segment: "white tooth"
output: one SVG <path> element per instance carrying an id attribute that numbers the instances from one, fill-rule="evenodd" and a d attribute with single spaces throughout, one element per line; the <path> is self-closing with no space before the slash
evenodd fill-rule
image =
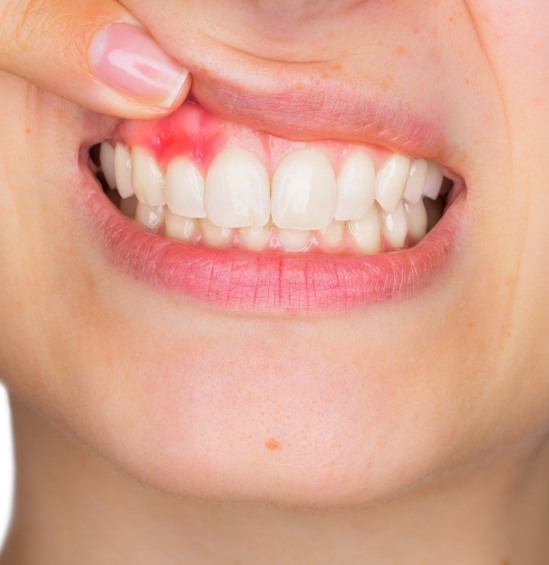
<path id="1" fill-rule="evenodd" d="M 405 188 L 403 197 L 407 202 L 416 203 L 420 202 L 423 196 L 423 189 L 425 185 L 425 181 L 427 176 L 428 166 L 427 160 L 417 159 L 413 161 Z"/>
<path id="2" fill-rule="evenodd" d="M 377 206 L 373 206 L 361 220 L 349 222 L 348 229 L 355 241 L 356 245 L 363 253 L 371 255 L 381 252 L 380 213 Z"/>
<path id="3" fill-rule="evenodd" d="M 212 223 L 218 226 L 234 228 L 266 225 L 270 215 L 269 190 L 269 179 L 266 169 L 256 156 L 247 150 L 236 148 L 229 148 L 218 153 L 208 168 L 205 186 L 205 204 L 207 216 Z"/>
<path id="4" fill-rule="evenodd" d="M 232 243 L 233 235 L 233 231 L 231 228 L 215 226 L 208 218 L 203 218 L 199 220 L 199 225 L 201 229 L 203 241 L 208 245 L 212 247 L 227 247 Z"/>
<path id="5" fill-rule="evenodd" d="M 123 144 L 118 143 L 115 148 L 115 177 L 117 189 L 121 197 L 124 199 L 134 195 L 134 191 L 132 183 L 132 171 L 131 156 L 129 151 Z"/>
<path id="6" fill-rule="evenodd" d="M 132 159 L 132 182 L 136 196 L 140 202 L 153 206 L 162 206 L 166 204 L 165 194 L 164 179 L 163 175 L 154 157 L 148 151 L 137 146 L 132 149 L 131 155 Z"/>
<path id="7" fill-rule="evenodd" d="M 135 218 L 140 224 L 154 232 L 158 232 L 162 226 L 164 221 L 164 214 L 165 210 L 163 206 L 150 206 L 138 201 Z"/>
<path id="8" fill-rule="evenodd" d="M 166 198 L 169 209 L 175 214 L 192 218 L 202 218 L 206 217 L 204 202 L 204 180 L 202 175 L 196 165 L 189 160 L 183 157 L 177 157 L 172 160 L 168 166 L 165 179 L 166 189 Z"/>
<path id="9" fill-rule="evenodd" d="M 137 206 L 138 202 L 136 196 L 132 196 L 124 199 L 121 199 L 119 207 L 121 212 L 126 216 L 130 218 L 135 218 Z"/>
<path id="10" fill-rule="evenodd" d="M 412 203 L 404 202 L 404 207 L 407 219 L 407 227 L 408 233 L 416 243 L 425 237 L 427 230 L 428 218 L 426 209 L 424 204 L 421 200 L 417 203 Z"/>
<path id="11" fill-rule="evenodd" d="M 442 185 L 443 177 L 442 171 L 439 165 L 429 160 L 427 174 L 423 190 L 423 194 L 427 197 L 433 200 L 437 199 L 439 195 L 440 191 Z"/>
<path id="12" fill-rule="evenodd" d="M 296 151 L 288 155 L 280 162 L 273 176 L 271 205 L 273 222 L 277 227 L 295 230 L 315 230 L 324 228 L 332 221 L 335 210 L 336 198 L 336 180 L 334 170 L 328 157 L 318 149 L 305 149 Z"/>
<path id="13" fill-rule="evenodd" d="M 307 251 L 310 243 L 310 231 L 306 230 L 282 229 L 278 229 L 278 235 L 281 243 L 286 251 L 297 252 Z"/>
<path id="14" fill-rule="evenodd" d="M 408 229 L 407 228 L 406 214 L 405 212 L 403 203 L 400 203 L 393 212 L 382 212 L 382 232 L 387 243 L 394 249 L 399 249 L 405 247 L 405 243 Z"/>
<path id="15" fill-rule="evenodd" d="M 175 239 L 183 241 L 192 241 L 195 231 L 198 226 L 198 223 L 196 219 L 182 216 L 172 213 L 170 210 L 166 210 L 165 217 L 165 221 L 166 225 L 165 230 L 166 235 Z"/>
<path id="16" fill-rule="evenodd" d="M 109 142 L 106 141 L 101 143 L 100 148 L 100 154 L 99 156 L 101 168 L 106 181 L 111 189 L 116 189 L 115 166 L 114 162 L 115 160 L 115 151 L 113 147 Z"/>
<path id="17" fill-rule="evenodd" d="M 337 178 L 337 204 L 334 219 L 339 220 L 358 220 L 363 217 L 374 202 L 375 194 L 375 170 L 373 162 L 369 155 L 364 150 L 359 150 L 351 155 L 344 163 Z"/>
<path id="18" fill-rule="evenodd" d="M 241 241 L 244 247 L 251 250 L 262 250 L 266 248 L 269 243 L 272 233 L 272 226 L 268 224 L 265 226 L 254 226 L 240 229 L 239 232 Z"/>
<path id="19" fill-rule="evenodd" d="M 322 238 L 322 243 L 328 247 L 335 248 L 340 246 L 343 242 L 345 231 L 345 223 L 340 221 L 332 221 L 328 226 L 320 231 Z"/>
<path id="20" fill-rule="evenodd" d="M 395 210 L 402 198 L 410 170 L 411 162 L 409 158 L 401 155 L 393 155 L 379 171 L 376 178 L 376 200 L 385 211 L 390 212 Z"/>

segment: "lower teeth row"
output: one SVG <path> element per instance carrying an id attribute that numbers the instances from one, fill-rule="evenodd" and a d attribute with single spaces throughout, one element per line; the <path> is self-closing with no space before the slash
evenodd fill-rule
<path id="1" fill-rule="evenodd" d="M 172 212 L 165 206 L 150 206 L 140 202 L 134 196 L 126 199 L 120 199 L 116 192 L 105 188 L 107 193 L 124 215 L 134 219 L 150 231 L 176 240 L 198 245 L 219 248 L 235 247 L 258 251 L 263 250 L 282 250 L 288 252 L 301 252 L 315 250 L 327 253 L 363 254 L 368 255 L 404 249 L 417 244 L 440 219 L 443 213 L 444 204 L 443 197 L 433 201 L 426 198 L 416 204 L 401 203 L 393 213 L 387 213 L 376 205 L 366 217 L 359 221 L 350 221 L 346 222 L 334 221 L 322 230 L 298 230 L 278 228 L 270 223 L 263 227 L 240 228 L 228 228 L 216 226 L 206 218 L 197 219 L 180 216 Z"/>

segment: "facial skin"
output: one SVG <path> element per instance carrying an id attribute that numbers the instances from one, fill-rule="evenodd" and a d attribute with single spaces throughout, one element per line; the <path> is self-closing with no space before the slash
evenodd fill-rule
<path id="1" fill-rule="evenodd" d="M 136 280 L 107 257 L 78 210 L 83 173 L 78 164 L 81 147 L 109 138 L 117 121 L 82 109 L 8 75 L 0 75 L 0 207 L 2 223 L 0 230 L 0 373 L 14 397 L 138 481 L 171 494 L 216 500 L 265 502 L 288 507 L 329 508 L 380 505 L 413 489 L 433 486 L 464 470 L 476 472 L 489 460 L 503 460 L 518 451 L 526 460 L 544 443 L 549 424 L 548 310 L 549 230 L 547 222 L 549 163 L 546 146 L 549 129 L 549 49 L 545 39 L 549 10 L 545 1 L 405 2 L 297 2 L 127 0 L 121 3 L 145 24 L 165 49 L 195 75 L 194 90 L 222 118 L 232 111 L 245 124 L 299 139 L 299 115 L 278 126 L 266 103 L 228 110 L 226 91 L 211 89 L 209 79 L 225 68 L 254 100 L 265 100 L 261 87 L 301 79 L 308 88 L 359 89 L 436 119 L 444 142 L 432 158 L 466 180 L 467 199 L 455 250 L 447 266 L 429 288 L 409 298 L 338 314 L 295 316 L 229 312 L 203 305 Z M 329 121 L 322 132 L 302 135 L 330 140 Z"/>

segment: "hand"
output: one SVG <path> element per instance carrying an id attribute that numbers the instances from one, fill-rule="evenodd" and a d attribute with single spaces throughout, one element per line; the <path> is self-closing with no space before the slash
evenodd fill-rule
<path id="1" fill-rule="evenodd" d="M 115 0 L 0 0 L 0 71 L 7 71 L 71 101 L 98 112 L 128 118 L 145 118 L 167 114 L 178 106 L 188 93 L 191 80 L 189 73 L 177 62 L 165 53 L 141 25 Z"/>

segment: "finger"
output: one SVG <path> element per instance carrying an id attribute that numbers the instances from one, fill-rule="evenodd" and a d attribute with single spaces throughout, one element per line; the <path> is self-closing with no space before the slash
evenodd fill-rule
<path id="1" fill-rule="evenodd" d="M 190 87 L 191 76 L 180 64 L 164 52 L 142 26 L 116 0 L 0 0 L 0 70 L 7 71 L 71 101 L 101 113 L 130 118 L 144 118 L 166 114 L 178 106 L 186 96 Z"/>

